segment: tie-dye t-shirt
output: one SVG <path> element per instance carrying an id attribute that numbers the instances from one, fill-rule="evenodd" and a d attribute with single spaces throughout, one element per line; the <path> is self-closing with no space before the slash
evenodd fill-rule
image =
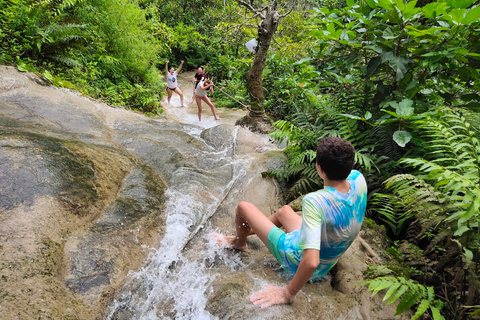
<path id="1" fill-rule="evenodd" d="M 302 213 L 303 221 L 300 229 L 286 234 L 283 243 L 278 247 L 283 260 L 284 268 L 292 274 L 295 274 L 305 249 L 315 249 L 320 251 L 320 264 L 310 279 L 317 280 L 321 278 L 334 266 L 338 259 L 348 248 L 354 240 L 360 230 L 367 204 L 367 186 L 364 176 L 358 171 L 353 169 L 346 180 L 351 184 L 348 193 L 344 194 L 328 186 L 323 189 L 306 195 L 302 202 Z"/>

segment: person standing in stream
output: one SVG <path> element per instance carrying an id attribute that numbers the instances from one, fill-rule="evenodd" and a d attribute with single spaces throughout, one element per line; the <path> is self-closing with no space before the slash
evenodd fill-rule
<path id="1" fill-rule="evenodd" d="M 177 77 L 183 65 L 184 61 L 182 60 L 180 65 L 176 71 L 172 66 L 169 71 L 168 66 L 169 60 L 166 61 L 166 67 L 165 65 L 167 76 L 167 86 L 166 90 L 168 95 L 168 103 L 170 103 L 171 98 L 173 94 L 173 92 L 177 93 L 180 97 L 182 107 L 186 108 L 186 105 L 184 103 L 184 96 L 182 92 L 178 86 Z"/>
<path id="2" fill-rule="evenodd" d="M 220 120 L 220 119 L 216 114 L 215 108 L 213 104 L 210 100 L 207 95 L 207 91 L 208 91 L 213 94 L 213 89 L 214 85 L 212 81 L 208 79 L 207 80 L 199 82 L 198 86 L 197 87 L 195 97 L 198 108 L 198 115 L 199 121 L 201 121 L 202 105 L 201 106 L 202 100 L 207 103 L 210 107 L 213 114 L 215 120 Z"/>
<path id="3" fill-rule="evenodd" d="M 194 75 L 194 79 L 193 79 L 195 84 L 194 87 L 194 91 L 192 97 L 192 99 L 190 103 L 193 103 L 195 98 L 196 90 L 199 83 L 204 81 L 206 78 L 206 73 L 204 72 L 202 67 L 199 67 L 197 70 L 196 74 Z"/>

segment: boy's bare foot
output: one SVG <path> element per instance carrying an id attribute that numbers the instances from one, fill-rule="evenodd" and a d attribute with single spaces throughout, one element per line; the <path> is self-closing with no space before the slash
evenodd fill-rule
<path id="1" fill-rule="evenodd" d="M 183 104 L 182 106 L 183 108 L 187 108 L 187 106 Z"/>
<path id="2" fill-rule="evenodd" d="M 215 233 L 212 237 L 216 242 L 218 246 L 223 247 L 227 249 L 231 249 L 238 250 L 244 252 L 249 252 L 246 242 L 244 246 L 240 247 L 236 246 L 235 244 L 236 236 L 227 236 Z"/>
<path id="3" fill-rule="evenodd" d="M 219 120 L 221 119 L 217 116 L 216 115 L 215 120 Z"/>

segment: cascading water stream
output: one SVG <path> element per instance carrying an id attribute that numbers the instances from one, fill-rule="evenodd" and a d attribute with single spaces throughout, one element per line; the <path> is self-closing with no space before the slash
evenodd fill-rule
<path id="1" fill-rule="evenodd" d="M 248 182 L 251 172 L 246 173 L 252 159 L 244 155 L 236 156 L 235 147 L 238 128 L 231 130 L 231 136 L 223 136 L 225 148 L 218 150 L 211 146 L 200 137 L 202 129 L 215 124 L 207 120 L 202 122 L 203 128 L 198 128 L 198 123 L 193 127 L 185 126 L 184 131 L 208 147 L 193 155 L 197 160 L 198 168 L 180 167 L 174 172 L 166 194 L 167 200 L 165 204 L 166 226 L 165 232 L 159 248 L 151 252 L 148 263 L 137 272 L 130 275 L 131 279 L 111 306 L 106 319 L 218 319 L 205 310 L 210 282 L 216 277 L 209 269 L 208 262 L 223 254 L 211 241 L 206 240 L 205 251 L 197 253 L 195 258 L 185 256 L 183 250 L 186 245 L 205 225 L 208 220 L 218 209 L 229 193 L 241 190 Z M 233 265 L 242 266 L 240 259 L 221 259 Z M 265 138 L 264 148 L 275 148 Z M 182 109 L 175 109 L 177 113 Z M 197 120 L 193 117 L 190 121 Z"/>

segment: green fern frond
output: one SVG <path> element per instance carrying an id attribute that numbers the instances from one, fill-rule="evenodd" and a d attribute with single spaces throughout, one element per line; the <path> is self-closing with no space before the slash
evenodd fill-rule
<path id="1" fill-rule="evenodd" d="M 299 196 L 300 195 L 305 194 L 317 189 L 321 186 L 320 182 L 320 178 L 313 180 L 307 177 L 301 177 L 300 179 L 296 181 L 288 193 L 287 198 L 291 200 Z"/>
<path id="2" fill-rule="evenodd" d="M 370 155 L 370 153 L 363 153 L 361 152 L 365 150 L 355 151 L 355 164 L 366 169 L 368 171 L 370 171 L 373 167 L 378 171 L 376 172 L 380 172 L 379 168 L 376 165 L 374 161 Z"/>
<path id="3" fill-rule="evenodd" d="M 52 0 L 39 0 L 30 5 L 30 9 L 39 6 L 44 6 L 53 7 L 49 10 L 51 11 L 53 16 L 57 16 L 59 15 L 64 11 L 75 6 L 76 4 L 81 2 L 85 0 L 63 0 L 58 1 Z"/>
<path id="4" fill-rule="evenodd" d="M 99 55 L 95 58 L 97 58 L 99 62 L 106 66 L 113 66 L 118 65 L 122 62 L 120 60 L 112 56 L 104 55 Z"/>
<path id="5" fill-rule="evenodd" d="M 306 150 L 302 152 L 291 157 L 290 161 L 291 165 L 295 166 L 298 165 L 311 164 L 316 158 L 316 151 L 310 150 Z"/>
<path id="6" fill-rule="evenodd" d="M 395 235 L 398 230 L 409 218 L 415 218 L 421 221 L 422 231 L 416 235 L 416 239 L 422 237 L 425 232 L 436 225 L 447 217 L 445 202 L 446 200 L 441 192 L 436 191 L 431 185 L 420 179 L 410 174 L 394 175 L 385 181 L 386 188 L 393 191 L 394 195 L 387 195 L 376 194 L 373 199 L 373 203 L 382 208 L 388 207 L 384 200 L 382 203 L 379 199 L 386 198 L 390 200 L 390 205 L 394 204 L 396 213 L 394 217 L 395 225 L 392 226 L 393 221 L 389 224 Z M 384 209 L 377 211 L 385 217 Z"/>
<path id="7" fill-rule="evenodd" d="M 49 57 L 64 64 L 73 67 L 82 67 L 82 64 L 77 60 L 69 57 L 58 55 L 53 55 Z"/>
<path id="8" fill-rule="evenodd" d="M 429 118 L 415 121 L 414 124 L 421 138 L 428 142 L 425 145 L 425 151 L 426 159 L 445 167 L 453 169 L 454 168 L 460 169 L 460 165 L 466 166 L 465 161 L 469 164 L 468 166 L 478 172 L 479 168 L 479 157 L 480 145 L 477 138 L 475 132 L 471 130 L 471 126 L 465 118 L 455 111 L 448 109 L 444 109 L 440 120 Z"/>
<path id="9" fill-rule="evenodd" d="M 446 239 L 452 237 L 452 231 L 446 228 L 444 229 L 440 229 L 439 233 L 435 235 L 435 236 L 430 242 L 430 243 L 425 251 L 425 254 L 427 254 L 433 250 L 438 244 L 442 242 Z"/>
<path id="10" fill-rule="evenodd" d="M 398 236 L 402 231 L 404 227 L 404 223 L 411 218 L 415 217 L 416 212 L 412 212 L 404 211 L 402 207 L 401 199 L 394 195 L 386 194 L 376 193 L 370 201 L 370 205 L 372 209 L 378 213 L 380 218 L 390 229 L 394 235 Z"/>
<path id="11" fill-rule="evenodd" d="M 405 152 L 393 139 L 393 135 L 397 128 L 392 125 L 383 125 L 379 126 L 372 127 L 371 135 L 376 138 L 376 149 L 381 150 L 381 154 L 386 157 L 394 161 L 398 161 L 401 157 L 402 158 Z"/>
<path id="12" fill-rule="evenodd" d="M 285 170 L 279 169 L 281 170 L 268 170 L 264 172 L 262 172 L 262 177 L 264 178 L 268 177 L 270 178 L 274 178 L 280 181 L 286 181 L 287 179 L 288 178 L 286 173 Z"/>
<path id="13" fill-rule="evenodd" d="M 275 142 L 279 143 L 285 140 L 289 141 L 288 140 L 289 137 L 295 128 L 291 123 L 285 120 L 277 120 L 273 125 L 274 128 L 273 132 L 269 135 L 274 139 Z"/>
<path id="14" fill-rule="evenodd" d="M 317 137 L 315 132 L 305 127 L 305 124 L 295 125 L 293 123 L 283 120 L 279 120 L 274 123 L 274 131 L 270 134 L 275 141 L 278 142 L 287 141 L 287 144 L 295 144 L 301 146 L 305 149 L 315 149 L 317 141 Z"/>
<path id="15" fill-rule="evenodd" d="M 388 300 L 387 304 L 391 304 L 399 299 L 401 300 L 397 306 L 396 316 L 408 310 L 416 304 L 418 304 L 416 311 L 412 319 L 417 319 L 425 313 L 428 309 L 432 307 L 436 309 L 433 288 L 431 287 L 426 287 L 411 280 L 408 280 L 402 277 L 379 277 L 374 279 L 363 282 L 359 285 L 368 285 L 368 291 L 373 291 L 372 296 L 383 290 L 388 289 L 384 296 L 383 301 Z M 438 317 L 435 319 L 444 319 L 438 312 Z"/>

